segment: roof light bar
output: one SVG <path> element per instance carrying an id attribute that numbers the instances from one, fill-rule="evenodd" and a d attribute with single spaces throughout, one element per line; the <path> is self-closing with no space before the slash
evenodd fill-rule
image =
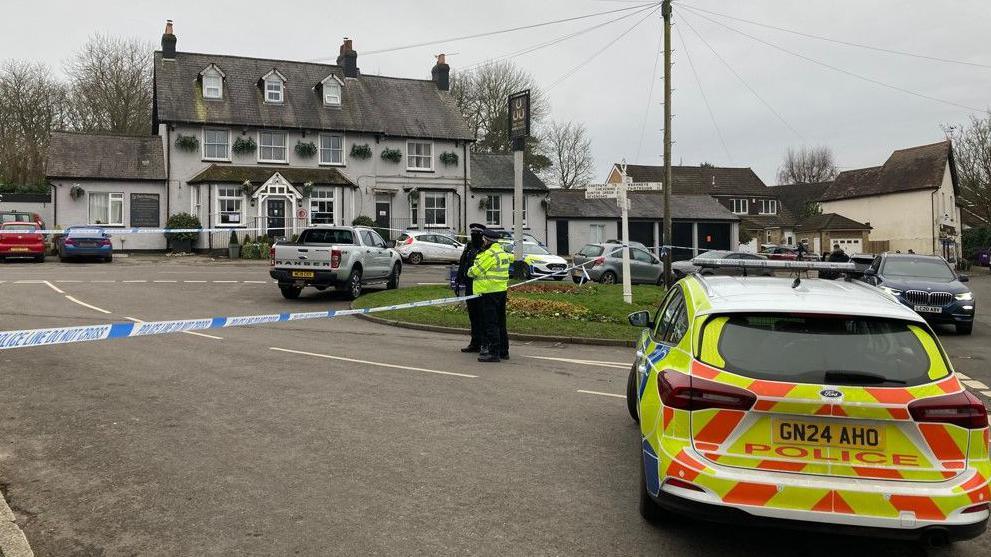
<path id="1" fill-rule="evenodd" d="M 807 261 L 755 260 L 725 259 L 708 258 L 703 255 L 690 260 L 694 266 L 706 268 L 742 268 L 765 269 L 780 269 L 800 271 L 817 270 L 823 270 L 855 272 L 857 268 L 854 263 Z"/>

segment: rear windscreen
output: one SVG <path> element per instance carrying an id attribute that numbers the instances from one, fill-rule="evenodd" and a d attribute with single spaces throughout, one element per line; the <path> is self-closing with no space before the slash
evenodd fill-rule
<path id="1" fill-rule="evenodd" d="M 21 225 L 9 224 L 0 228 L 0 231 L 9 232 L 32 232 L 36 231 L 36 227 L 33 225 Z"/>
<path id="2" fill-rule="evenodd" d="M 603 247 L 594 245 L 586 245 L 580 250 L 578 254 L 587 257 L 598 257 L 603 253 L 604 249 Z"/>
<path id="3" fill-rule="evenodd" d="M 306 244 L 354 244 L 354 239 L 352 231 L 341 229 L 310 229 L 303 232 L 299 239 L 299 243 Z"/>
<path id="4" fill-rule="evenodd" d="M 700 359 L 709 365 L 752 378 L 779 381 L 842 385 L 861 385 L 892 386 L 924 384 L 946 376 L 949 371 L 939 347 L 926 329 L 910 322 L 870 317 L 791 314 L 733 314 L 709 318 L 702 335 Z"/>

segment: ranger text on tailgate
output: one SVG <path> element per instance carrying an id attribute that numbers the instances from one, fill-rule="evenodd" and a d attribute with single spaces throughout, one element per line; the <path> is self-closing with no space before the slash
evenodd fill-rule
<path id="1" fill-rule="evenodd" d="M 283 296 L 288 299 L 296 299 L 304 287 L 311 286 L 321 291 L 333 286 L 343 290 L 352 299 L 359 297 L 365 285 L 383 283 L 389 289 L 398 288 L 402 262 L 398 254 L 387 247 L 385 242 L 377 232 L 367 227 L 309 227 L 301 233 L 297 242 L 277 244 L 271 248 L 271 277 L 277 280 Z"/>

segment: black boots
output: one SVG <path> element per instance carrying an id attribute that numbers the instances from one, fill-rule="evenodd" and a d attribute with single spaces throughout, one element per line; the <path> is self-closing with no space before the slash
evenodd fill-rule
<path id="1" fill-rule="evenodd" d="M 477 345 L 473 344 L 469 344 L 469 345 L 459 350 L 463 353 L 476 353 L 480 352 L 480 347 Z"/>
<path id="2" fill-rule="evenodd" d="M 500 358 L 498 354 L 490 350 L 488 346 L 483 346 L 477 359 L 480 362 L 499 362 Z"/>

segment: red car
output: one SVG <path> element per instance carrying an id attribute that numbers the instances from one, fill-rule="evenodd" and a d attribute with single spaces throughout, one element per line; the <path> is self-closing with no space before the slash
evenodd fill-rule
<path id="1" fill-rule="evenodd" d="M 794 261 L 798 259 L 798 250 L 789 246 L 767 246 L 759 253 L 770 260 L 789 261 Z M 806 252 L 802 258 L 804 261 L 817 261 L 821 259 L 817 254 Z"/>
<path id="2" fill-rule="evenodd" d="M 11 222 L 32 222 L 38 224 L 40 229 L 45 229 L 45 225 L 40 214 L 31 212 L 28 212 L 13 210 L 5 212 L 0 212 L 0 224 Z"/>
<path id="3" fill-rule="evenodd" d="M 36 222 L 7 222 L 0 224 L 0 260 L 12 257 L 30 257 L 41 263 L 45 258 L 45 244 L 43 236 L 40 232 L 41 228 Z"/>

